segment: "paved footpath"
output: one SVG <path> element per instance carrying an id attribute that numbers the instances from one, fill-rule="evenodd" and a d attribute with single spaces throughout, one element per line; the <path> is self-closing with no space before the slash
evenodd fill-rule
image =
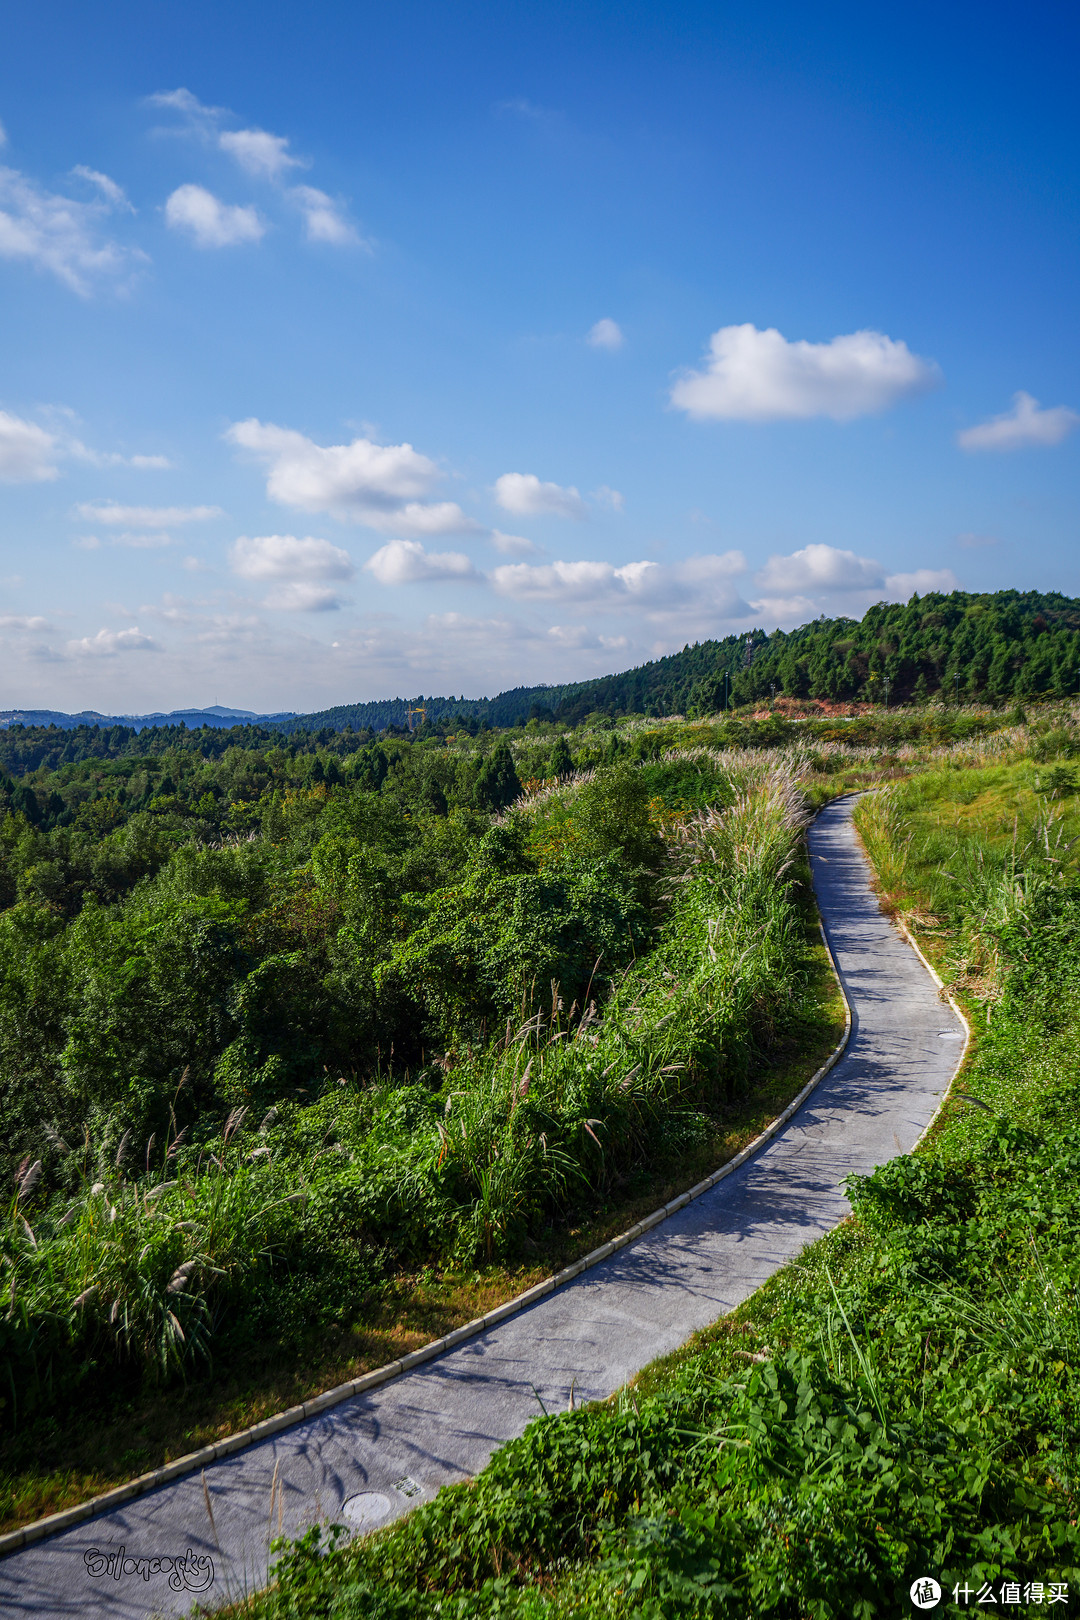
<path id="1" fill-rule="evenodd" d="M 449 1483 L 476 1474 L 499 1445 L 519 1433 L 540 1410 L 565 1411 L 571 1400 L 606 1398 L 644 1366 L 739 1304 L 775 1271 L 840 1220 L 849 1208 L 839 1184 L 913 1148 L 947 1088 L 962 1050 L 963 1030 L 918 958 L 879 910 L 869 887 L 869 869 L 851 827 L 852 800 L 840 800 L 823 810 L 808 834 L 819 906 L 853 1013 L 852 1039 L 842 1058 L 777 1136 L 737 1172 L 634 1243 L 508 1321 L 397 1379 L 216 1464 L 0 1561 L 0 1614 L 114 1620 L 186 1615 L 197 1600 L 214 1606 L 265 1584 L 270 1535 L 298 1533 L 316 1520 L 348 1520 L 362 1529 L 385 1523 Z"/>

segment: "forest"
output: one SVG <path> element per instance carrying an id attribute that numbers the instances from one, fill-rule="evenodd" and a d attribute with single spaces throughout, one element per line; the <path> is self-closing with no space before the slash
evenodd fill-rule
<path id="1" fill-rule="evenodd" d="M 787 767 L 709 727 L 630 728 L 569 741 L 555 729 L 427 742 L 389 738 L 344 752 L 291 750 L 276 738 L 247 751 L 214 732 L 198 747 L 42 768 L 12 784 L 0 835 L 0 1154 L 14 1196 L 0 1249 L 6 1307 L 0 1319 L 10 1486 L 74 1411 L 107 1413 L 178 1384 L 190 1389 L 258 1354 L 279 1366 L 304 1361 L 314 1335 L 363 1327 L 417 1271 L 528 1263 L 555 1233 L 651 1184 L 649 1178 L 717 1154 L 726 1112 L 778 1061 L 820 1035 L 799 839 L 808 804 Z"/>

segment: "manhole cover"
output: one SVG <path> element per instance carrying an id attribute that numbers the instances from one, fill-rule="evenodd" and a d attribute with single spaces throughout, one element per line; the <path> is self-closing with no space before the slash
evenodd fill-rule
<path id="1" fill-rule="evenodd" d="M 392 1504 L 388 1496 L 375 1492 L 364 1492 L 352 1496 L 345 1500 L 341 1510 L 343 1518 L 351 1525 L 360 1530 L 369 1530 L 384 1520 L 391 1511 Z"/>

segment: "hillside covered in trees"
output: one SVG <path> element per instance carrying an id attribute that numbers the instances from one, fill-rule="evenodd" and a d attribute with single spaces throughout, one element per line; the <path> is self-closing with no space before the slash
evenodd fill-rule
<path id="1" fill-rule="evenodd" d="M 684 647 L 682 651 L 619 674 L 563 686 L 518 688 L 488 700 L 427 698 L 425 705 L 429 723 L 446 714 L 473 717 L 493 727 L 517 726 L 533 716 L 576 725 L 593 713 L 611 716 L 708 712 L 774 697 L 883 702 L 888 681 L 891 702 L 917 702 L 935 697 L 996 703 L 1075 693 L 1080 675 L 1080 601 L 1060 594 L 1008 590 L 981 594 L 958 592 L 913 597 L 905 604 L 876 604 L 858 621 L 849 618 L 819 619 L 789 632 L 759 630 Z M 406 723 L 406 703 L 345 706 L 284 722 L 284 730 L 384 726 Z"/>

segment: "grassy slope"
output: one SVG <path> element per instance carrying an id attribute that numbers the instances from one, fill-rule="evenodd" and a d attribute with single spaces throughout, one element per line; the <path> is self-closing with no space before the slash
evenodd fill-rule
<path id="1" fill-rule="evenodd" d="M 917 1574 L 936 1573 L 948 1591 L 954 1581 L 1076 1581 L 1080 1576 L 1078 1243 L 1080 1235 L 1080 904 L 1052 830 L 1039 860 L 1022 822 L 1039 802 L 1031 764 L 916 778 L 893 807 L 861 818 L 895 908 L 929 925 L 928 943 L 971 1011 L 978 1038 L 961 1084 L 965 1095 L 946 1107 L 926 1147 L 863 1184 L 855 1217 L 771 1280 L 756 1296 L 608 1406 L 540 1421 L 498 1455 L 474 1486 L 447 1491 L 400 1526 L 320 1562 L 302 1545 L 286 1558 L 281 1587 L 246 1606 L 256 1616 L 665 1616 L 669 1615 L 886 1616 L 907 1612 L 906 1587 Z M 1024 859 L 1010 866 L 1014 818 Z"/>

